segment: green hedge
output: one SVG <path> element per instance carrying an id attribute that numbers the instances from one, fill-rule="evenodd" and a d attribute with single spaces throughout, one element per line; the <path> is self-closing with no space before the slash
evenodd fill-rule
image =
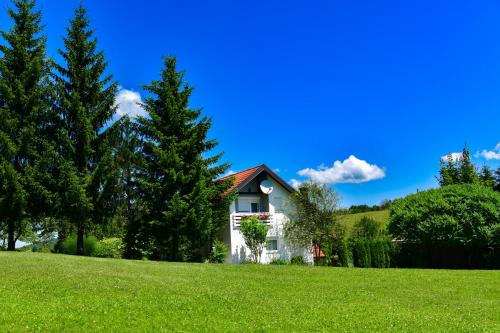
<path id="1" fill-rule="evenodd" d="M 124 248 L 122 240 L 119 238 L 109 238 L 101 240 L 97 240 L 97 238 L 93 236 L 89 236 L 84 238 L 84 255 L 89 256 L 107 258 L 121 258 L 123 253 L 123 248 Z M 61 252 L 65 254 L 76 255 L 76 247 L 77 241 L 75 236 L 70 236 L 63 242 L 61 248 Z"/>
<path id="2" fill-rule="evenodd" d="M 76 255 L 77 241 L 77 240 L 76 236 L 70 236 L 63 242 L 61 248 L 61 252 L 65 254 Z M 88 236 L 90 237 L 84 237 L 84 255 L 88 256 L 92 256 L 98 242 L 96 238 L 92 236 Z"/>
<path id="3" fill-rule="evenodd" d="M 390 267 L 391 261 L 392 244 L 390 240 L 386 239 L 375 239 L 373 240 L 359 239 L 351 242 L 351 247 L 353 259 L 353 265 L 356 267 L 362 267 L 385 268 Z"/>

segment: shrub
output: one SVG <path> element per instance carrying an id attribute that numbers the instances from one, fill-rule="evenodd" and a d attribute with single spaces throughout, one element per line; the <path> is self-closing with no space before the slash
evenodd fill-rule
<path id="1" fill-rule="evenodd" d="M 62 243 L 61 252 L 65 254 L 76 255 L 76 250 L 77 240 L 75 236 L 70 236 Z M 90 236 L 84 238 L 84 255 L 88 256 L 92 256 L 93 253 L 96 247 L 97 241 L 96 237 Z"/>
<path id="2" fill-rule="evenodd" d="M 352 242 L 353 263 L 355 267 L 364 267 L 366 268 L 371 267 L 371 255 L 369 241 L 365 239 L 357 239 Z"/>
<path id="3" fill-rule="evenodd" d="M 305 263 L 303 256 L 292 256 L 291 260 L 290 261 L 291 264 L 294 265 L 304 265 Z"/>
<path id="4" fill-rule="evenodd" d="M 123 250 L 124 246 L 122 240 L 119 238 L 109 238 L 98 241 L 92 254 L 92 256 L 96 257 L 107 258 L 121 258 L 123 254 Z"/>
<path id="5" fill-rule="evenodd" d="M 336 266 L 348 267 L 350 258 L 349 251 L 347 243 L 347 231 L 346 226 L 340 223 L 336 223 L 332 229 L 330 243 L 331 241 L 331 253 L 329 253 L 331 260 L 330 264 Z"/>
<path id="6" fill-rule="evenodd" d="M 289 263 L 288 261 L 280 258 L 275 258 L 269 263 L 272 265 L 288 265 Z"/>
<path id="7" fill-rule="evenodd" d="M 401 240 L 409 242 L 433 244 L 478 245 L 488 245 L 488 240 L 491 239 L 489 230 L 500 223 L 500 194 L 488 188 L 478 185 L 465 184 L 461 185 L 452 185 L 420 192 L 395 201 L 390 210 L 390 219 L 388 228 L 392 235 Z"/>
<path id="8" fill-rule="evenodd" d="M 213 249 L 211 254 L 209 258 L 209 262 L 214 263 L 224 263 L 225 260 L 228 253 L 228 249 L 226 244 L 222 241 L 216 240 L 213 245 Z"/>
<path id="9" fill-rule="evenodd" d="M 349 263 L 351 258 L 350 253 L 348 246 L 347 240 L 345 239 L 343 239 L 339 247 L 338 255 L 339 257 L 339 265 L 343 267 L 349 267 Z"/>
<path id="10" fill-rule="evenodd" d="M 356 239 L 376 239 L 381 233 L 381 226 L 377 221 L 370 217 L 364 216 L 354 224 L 352 232 L 352 237 Z"/>
<path id="11" fill-rule="evenodd" d="M 268 229 L 269 228 L 256 217 L 256 216 L 252 216 L 252 217 L 241 221 L 240 228 L 242 234 L 244 239 L 247 246 L 251 251 L 253 262 L 259 263 L 261 259 L 261 255 L 265 245 Z"/>

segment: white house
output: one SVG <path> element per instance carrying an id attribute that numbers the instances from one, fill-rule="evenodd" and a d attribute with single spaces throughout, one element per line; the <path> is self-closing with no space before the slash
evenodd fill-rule
<path id="1" fill-rule="evenodd" d="M 230 175 L 221 179 L 234 178 L 234 183 L 231 189 L 237 193 L 237 198 L 230 204 L 230 218 L 229 222 L 222 232 L 222 239 L 227 245 L 231 252 L 226 261 L 230 263 L 240 263 L 246 261 L 250 255 L 240 230 L 240 221 L 247 216 L 256 215 L 268 226 L 267 245 L 263 252 L 261 262 L 268 263 L 277 258 L 288 260 L 297 255 L 303 256 L 305 261 L 312 263 L 314 258 L 311 250 L 293 248 L 285 239 L 283 227 L 289 220 L 285 212 L 289 207 L 289 196 L 295 190 L 264 164 L 247 170 Z"/>

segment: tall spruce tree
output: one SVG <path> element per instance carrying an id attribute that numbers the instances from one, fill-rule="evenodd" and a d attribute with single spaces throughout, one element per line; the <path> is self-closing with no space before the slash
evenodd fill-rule
<path id="1" fill-rule="evenodd" d="M 105 128 L 115 113 L 114 103 L 117 87 L 111 76 L 104 76 L 107 65 L 102 51 L 97 51 L 97 40 L 93 37 L 86 11 L 81 4 L 75 11 L 64 39 L 65 50 L 59 50 L 66 66 L 56 65 L 57 73 L 56 80 L 58 96 L 57 109 L 60 115 L 60 152 L 65 161 L 61 167 L 61 213 L 77 231 L 77 254 L 84 254 L 84 235 L 92 223 L 104 219 L 102 215 L 107 210 L 101 209 L 104 197 L 114 190 L 114 181 L 110 181 L 108 176 L 114 176 L 112 151 L 108 140 L 115 128 Z"/>
<path id="2" fill-rule="evenodd" d="M 462 153 L 462 155 L 459 160 L 458 166 L 460 178 L 460 183 L 465 184 L 473 184 L 478 182 L 478 175 L 475 167 L 471 160 L 470 152 L 467 146 L 464 146 Z"/>
<path id="3" fill-rule="evenodd" d="M 211 241 L 223 223 L 228 222 L 223 217 L 227 212 L 231 196 L 224 195 L 231 185 L 231 181 L 215 182 L 229 167 L 227 163 L 218 164 L 222 154 L 210 157 L 206 156 L 217 144 L 216 140 L 208 139 L 207 135 L 211 125 L 211 119 L 201 116 L 201 110 L 189 108 L 189 99 L 193 90 L 184 80 L 184 73 L 176 71 L 176 58 L 166 57 L 160 80 L 156 80 L 144 88 L 152 94 L 145 100 L 144 107 L 150 117 L 139 117 L 138 123 L 141 136 L 145 141 L 142 149 L 145 163 L 140 181 L 141 194 L 147 205 L 148 234 L 154 245 L 153 257 L 161 260 L 184 261 L 197 261 L 208 253 Z"/>
<path id="4" fill-rule="evenodd" d="M 492 169 L 485 165 L 484 165 L 481 170 L 481 171 L 478 176 L 479 176 L 479 182 L 484 186 L 492 189 L 496 189 L 495 188 L 496 181 L 494 173 Z"/>
<path id="5" fill-rule="evenodd" d="M 459 158 L 455 160 L 451 153 L 447 155 L 447 161 L 440 160 L 440 168 L 439 175 L 437 178 L 440 184 L 440 186 L 444 186 L 458 184 L 467 184 L 465 183 L 475 184 L 480 182 L 480 179 L 475 167 L 471 160 L 470 153 L 469 149 L 465 145 L 462 152 Z"/>
<path id="6" fill-rule="evenodd" d="M 49 146 L 44 138 L 47 116 L 48 79 L 50 70 L 46 55 L 46 38 L 42 35 L 41 12 L 35 8 L 35 0 L 18 0 L 13 2 L 14 9 L 8 9 L 8 15 L 13 21 L 13 25 L 9 31 L 0 31 L 5 44 L 0 46 L 1 55 L 0 61 L 0 223 L 4 224 L 8 240 L 8 250 L 14 250 L 16 241 L 29 229 L 30 225 L 37 216 L 44 213 L 41 205 L 50 195 L 41 182 L 44 178 L 42 167 L 42 157 Z"/>

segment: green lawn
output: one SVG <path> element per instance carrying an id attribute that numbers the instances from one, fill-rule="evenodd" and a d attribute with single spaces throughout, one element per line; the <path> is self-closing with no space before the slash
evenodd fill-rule
<path id="1" fill-rule="evenodd" d="M 248 331 L 417 331 L 450 332 L 465 331 L 500 332 L 500 271 L 401 270 L 397 269 L 367 269 L 285 266 L 186 264 L 87 258 L 50 254 L 0 252 L 0 332 L 35 331 L 231 331 L 235 332 Z"/>
<path id="2" fill-rule="evenodd" d="M 347 228 L 350 231 L 355 223 L 365 216 L 369 217 L 380 223 L 380 224 L 384 226 L 388 223 L 389 219 L 389 210 L 383 210 L 381 211 L 376 211 L 360 213 L 352 214 L 346 214 L 339 217 L 340 222 L 344 224 Z"/>

